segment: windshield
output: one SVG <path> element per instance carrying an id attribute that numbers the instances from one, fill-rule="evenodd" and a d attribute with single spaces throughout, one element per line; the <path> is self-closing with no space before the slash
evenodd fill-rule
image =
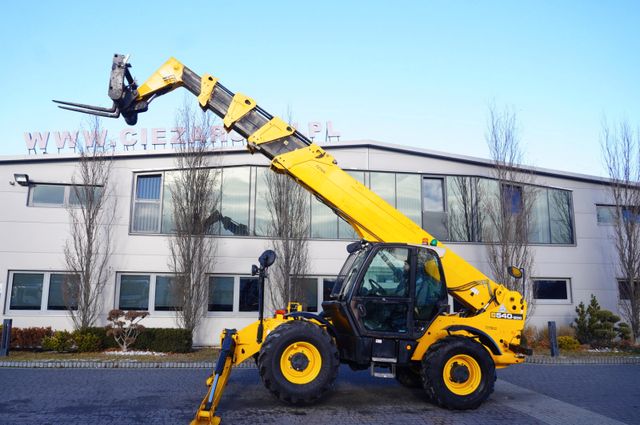
<path id="1" fill-rule="evenodd" d="M 367 255 L 369 249 L 361 249 L 361 250 L 351 253 L 345 262 L 337 277 L 331 296 L 334 298 L 343 298 L 349 292 L 351 287 L 352 287 L 359 270 Z"/>

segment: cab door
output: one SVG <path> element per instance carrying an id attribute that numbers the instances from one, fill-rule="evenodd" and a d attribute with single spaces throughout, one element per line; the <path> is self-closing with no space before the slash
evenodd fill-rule
<path id="1" fill-rule="evenodd" d="M 412 299 L 414 276 L 414 248 L 406 246 L 381 245 L 375 248 L 369 257 L 369 261 L 366 270 L 362 271 L 359 284 L 355 289 L 351 302 L 351 309 L 362 335 L 383 338 L 401 339 L 410 337 L 412 332 L 413 312 L 413 303 Z"/>

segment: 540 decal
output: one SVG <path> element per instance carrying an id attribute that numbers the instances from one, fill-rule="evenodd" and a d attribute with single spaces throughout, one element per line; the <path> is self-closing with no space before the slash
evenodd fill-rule
<path id="1" fill-rule="evenodd" d="M 516 320 L 523 320 L 523 315 L 521 314 L 504 313 L 500 312 L 494 312 L 490 314 L 491 318 L 501 319 Z"/>

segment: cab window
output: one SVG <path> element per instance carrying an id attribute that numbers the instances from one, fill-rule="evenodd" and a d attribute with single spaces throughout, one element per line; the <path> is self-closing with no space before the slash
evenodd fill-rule
<path id="1" fill-rule="evenodd" d="M 419 249 L 417 257 L 416 282 L 416 293 L 414 307 L 415 308 L 414 317 L 416 321 L 427 322 L 431 320 L 437 312 L 439 301 L 446 298 L 446 287 L 442 278 L 439 258 L 431 251 L 424 249 Z"/>
<path id="2" fill-rule="evenodd" d="M 368 267 L 361 284 L 358 294 L 359 296 L 374 297 L 408 297 L 409 292 L 410 272 L 410 249 L 401 247 L 386 247 L 378 250 Z"/>

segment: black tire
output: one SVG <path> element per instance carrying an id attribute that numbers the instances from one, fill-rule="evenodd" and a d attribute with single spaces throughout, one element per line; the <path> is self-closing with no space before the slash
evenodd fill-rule
<path id="1" fill-rule="evenodd" d="M 308 404 L 318 400 L 331 389 L 337 376 L 339 365 L 339 355 L 333 340 L 325 330 L 319 326 L 304 320 L 292 320 L 281 325 L 269 333 L 262 346 L 257 361 L 260 375 L 265 387 L 277 397 L 282 400 L 292 404 Z M 289 367 L 283 371 L 281 366 L 283 362 Z M 297 379 L 305 382 L 293 382 Z M 315 347 L 316 353 L 311 352 Z M 282 358 L 289 355 L 287 359 Z"/>
<path id="2" fill-rule="evenodd" d="M 488 351 L 479 343 L 464 337 L 448 337 L 431 346 L 422 361 L 422 377 L 427 395 L 432 401 L 445 408 L 458 410 L 475 409 L 487 399 L 493 391 L 496 378 L 495 365 Z"/>
<path id="3" fill-rule="evenodd" d="M 423 388 L 423 383 L 422 378 L 419 367 L 409 366 L 396 366 L 396 380 L 401 384 L 406 387 L 411 388 Z"/>

